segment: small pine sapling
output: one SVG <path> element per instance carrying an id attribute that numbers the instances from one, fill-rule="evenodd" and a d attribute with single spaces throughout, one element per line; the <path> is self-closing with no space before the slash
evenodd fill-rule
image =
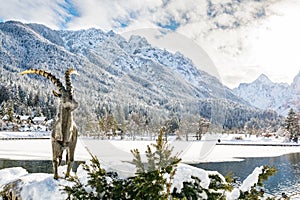
<path id="1" fill-rule="evenodd" d="M 170 194 L 170 190 L 177 166 L 181 159 L 178 158 L 178 154 L 172 157 L 173 146 L 172 149 L 168 143 L 163 140 L 164 130 L 163 127 L 160 131 L 156 144 L 152 144 L 147 146 L 146 155 L 147 159 L 147 163 L 145 165 L 142 161 L 139 151 L 135 149 L 131 151 L 134 157 L 132 162 L 137 168 L 136 175 L 133 180 L 135 188 L 138 192 L 136 198 L 157 199 L 168 199 Z M 153 150 L 151 149 L 151 145 L 155 149 Z"/>

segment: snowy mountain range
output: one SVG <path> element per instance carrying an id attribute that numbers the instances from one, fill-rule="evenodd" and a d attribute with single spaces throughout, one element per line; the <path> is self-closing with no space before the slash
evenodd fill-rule
<path id="1" fill-rule="evenodd" d="M 199 113 L 204 116 L 210 118 L 220 114 L 231 118 L 231 122 L 245 121 L 263 111 L 253 107 L 247 102 L 234 94 L 232 90 L 223 85 L 218 79 L 201 70 L 189 59 L 180 53 L 173 53 L 151 46 L 145 38 L 138 36 L 131 36 L 129 41 L 112 31 L 107 32 L 97 29 L 91 29 L 76 31 L 54 30 L 39 24 L 25 24 L 13 21 L 0 23 L 0 73 L 1 84 L 16 84 L 28 91 L 37 92 L 48 99 L 54 85 L 41 76 L 24 76 L 20 77 L 17 73 L 23 70 L 31 68 L 37 68 L 49 71 L 62 80 L 65 70 L 72 67 L 76 69 L 80 75 L 72 78 L 77 99 L 81 103 L 80 112 L 85 113 L 85 117 L 92 117 L 97 107 L 107 104 L 114 108 L 136 106 L 146 108 L 155 112 L 165 114 L 175 110 L 183 112 Z M 237 110 L 244 113 L 244 119 L 234 120 L 231 115 Z M 220 107 L 227 110 L 219 109 Z"/>
<path id="2" fill-rule="evenodd" d="M 300 71 L 295 77 L 293 81 L 290 85 L 286 83 L 275 83 L 270 80 L 267 76 L 263 74 L 259 76 L 256 80 L 251 83 L 241 83 L 238 87 L 233 90 L 236 95 L 244 99 L 249 102 L 254 106 L 261 109 L 271 109 L 277 111 L 280 115 L 286 116 L 291 108 L 295 109 L 296 111 L 300 111 Z"/>

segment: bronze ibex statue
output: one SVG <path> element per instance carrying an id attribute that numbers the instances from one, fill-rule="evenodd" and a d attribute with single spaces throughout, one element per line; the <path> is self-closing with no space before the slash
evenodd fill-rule
<path id="1" fill-rule="evenodd" d="M 72 112 L 78 107 L 78 103 L 73 99 L 73 90 L 70 77 L 71 74 L 78 74 L 74 69 L 68 69 L 65 73 L 65 78 L 66 86 L 65 88 L 59 79 L 58 79 L 50 73 L 42 70 L 36 69 L 31 69 L 18 73 L 22 75 L 29 74 L 35 74 L 40 75 L 45 77 L 54 83 L 54 85 L 58 87 L 59 91 L 52 90 L 55 96 L 60 98 L 59 112 L 53 128 L 51 139 L 52 139 L 52 158 L 54 175 L 54 179 L 58 179 L 58 167 L 61 163 L 63 151 L 65 150 L 67 151 L 66 155 L 67 169 L 65 176 L 68 177 L 70 176 L 70 171 L 72 167 L 74 160 L 74 153 L 77 141 L 78 131 L 76 126 L 73 120 Z"/>

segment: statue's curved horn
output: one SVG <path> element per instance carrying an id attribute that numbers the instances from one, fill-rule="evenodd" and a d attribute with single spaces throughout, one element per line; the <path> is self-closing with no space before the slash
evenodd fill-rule
<path id="1" fill-rule="evenodd" d="M 35 69 L 30 69 L 19 73 L 20 75 L 29 74 L 35 74 L 43 76 L 53 82 L 54 85 L 58 87 L 59 91 L 64 91 L 65 89 L 63 85 L 60 80 L 55 77 L 55 76 L 50 73 L 43 70 Z"/>
<path id="2" fill-rule="evenodd" d="M 71 81 L 70 75 L 73 74 L 79 75 L 77 71 L 75 69 L 71 68 L 69 69 L 65 72 L 65 73 L 66 89 L 70 96 L 73 96 L 73 89 Z"/>

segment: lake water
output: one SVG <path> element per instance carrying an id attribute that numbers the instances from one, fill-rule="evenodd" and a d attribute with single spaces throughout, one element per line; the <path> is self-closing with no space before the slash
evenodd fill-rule
<path id="1" fill-rule="evenodd" d="M 53 161 L 47 160 L 14 160 L 0 159 L 0 169 L 15 167 L 21 167 L 25 169 L 30 173 L 53 173 L 52 162 Z M 83 161 L 74 161 L 73 168 L 71 169 L 75 172 L 77 171 L 77 167 L 78 167 L 80 163 L 83 163 Z M 62 165 L 65 165 L 65 161 L 62 161 Z"/>
<path id="2" fill-rule="evenodd" d="M 257 158 L 245 158 L 244 161 L 236 162 L 230 162 L 208 163 L 201 163 L 194 166 L 207 170 L 217 171 L 224 175 L 228 174 L 229 172 L 233 172 L 236 179 L 241 182 L 250 174 L 251 174 L 256 167 L 264 165 L 274 166 L 278 170 L 276 174 L 263 183 L 265 183 L 265 190 L 267 193 L 280 196 L 283 192 L 290 195 L 300 192 L 300 153 L 294 153 L 277 157 Z"/>

